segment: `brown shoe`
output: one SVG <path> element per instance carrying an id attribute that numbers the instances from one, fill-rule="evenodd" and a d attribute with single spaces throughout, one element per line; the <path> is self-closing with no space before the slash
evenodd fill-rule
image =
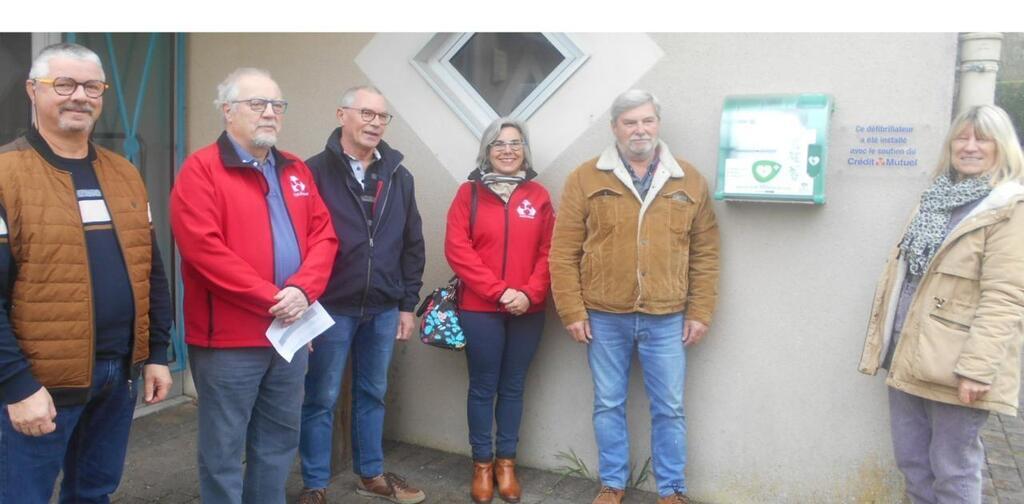
<path id="1" fill-rule="evenodd" d="M 509 503 L 519 503 L 521 494 L 521 488 L 515 473 L 515 459 L 507 458 L 497 458 L 495 462 L 494 474 L 498 489 L 498 493 L 501 499 Z"/>
<path id="2" fill-rule="evenodd" d="M 317 489 L 303 488 L 297 499 L 296 504 L 326 504 L 326 489 L 324 488 Z"/>
<path id="3" fill-rule="evenodd" d="M 493 498 L 494 488 L 494 462 L 482 462 L 474 461 L 473 466 L 473 476 L 471 490 L 471 499 L 476 504 L 487 504 L 491 502 Z"/>
<path id="4" fill-rule="evenodd" d="M 686 495 L 677 491 L 672 494 L 668 496 L 658 498 L 657 504 L 690 504 L 690 501 Z"/>
<path id="5" fill-rule="evenodd" d="M 357 484 L 356 492 L 361 495 L 366 496 L 379 497 L 398 504 L 416 504 L 425 500 L 424 492 L 407 484 L 404 479 L 394 473 L 386 472 L 372 478 L 360 478 Z"/>
<path id="6" fill-rule="evenodd" d="M 625 491 L 606 486 L 603 486 L 598 494 L 593 501 L 592 504 L 621 504 Z"/>

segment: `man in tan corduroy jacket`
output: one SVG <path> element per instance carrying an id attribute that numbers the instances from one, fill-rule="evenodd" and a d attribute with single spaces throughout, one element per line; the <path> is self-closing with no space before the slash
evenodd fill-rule
<path id="1" fill-rule="evenodd" d="M 599 469 L 602 487 L 593 504 L 617 504 L 621 502 L 629 471 L 629 450 L 625 414 L 629 369 L 634 349 L 638 351 L 652 410 L 652 461 L 661 503 L 686 503 L 686 430 L 683 402 L 686 346 L 694 345 L 706 335 L 715 306 L 719 265 L 719 234 L 705 179 L 691 164 L 673 157 L 665 143 L 659 140 L 660 106 L 655 96 L 643 90 L 630 90 L 617 97 L 612 106 L 612 129 L 617 141 L 597 158 L 584 163 L 569 175 L 564 188 L 549 256 L 555 305 L 572 339 L 587 345 L 594 386 L 594 427 L 599 453 Z"/>

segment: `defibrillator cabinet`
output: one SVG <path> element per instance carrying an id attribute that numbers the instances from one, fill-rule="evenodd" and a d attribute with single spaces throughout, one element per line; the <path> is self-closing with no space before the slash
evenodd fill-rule
<path id="1" fill-rule="evenodd" d="M 790 95 L 731 96 L 725 99 L 722 115 L 715 198 L 721 200 L 787 202 L 825 204 L 825 179 L 827 171 L 829 122 L 833 107 L 833 98 L 825 94 L 809 93 Z"/>

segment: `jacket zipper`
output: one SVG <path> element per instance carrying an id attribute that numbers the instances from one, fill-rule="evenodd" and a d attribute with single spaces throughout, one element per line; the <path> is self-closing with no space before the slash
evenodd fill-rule
<path id="1" fill-rule="evenodd" d="M 344 184 L 354 198 L 363 217 L 363 220 L 366 225 L 368 237 L 369 251 L 367 266 L 366 281 L 360 307 L 360 318 L 365 317 L 366 304 L 371 281 L 374 246 L 374 238 L 377 227 L 371 227 L 368 217 L 361 199 L 345 180 Z M 393 181 L 389 180 L 387 186 L 378 216 L 383 216 L 390 193 L 392 189 Z M 351 172 L 351 165 L 349 168 Z"/>
<path id="2" fill-rule="evenodd" d="M 207 290 L 207 299 L 208 311 L 209 315 L 208 322 L 207 339 L 208 347 L 212 347 L 213 331 L 215 326 L 214 321 L 214 314 L 213 297 L 211 293 Z"/>
<path id="3" fill-rule="evenodd" d="M 109 206 L 107 206 L 111 221 L 111 226 L 117 241 L 121 250 L 122 260 L 129 283 L 129 288 L 132 295 L 132 305 L 133 309 L 132 328 L 128 360 L 128 383 L 131 387 L 133 373 L 135 365 L 135 347 L 137 335 L 136 334 L 136 322 L 138 318 L 135 293 L 135 287 L 129 270 L 128 261 L 124 252 L 125 248 L 120 235 L 117 231 L 117 227 L 114 221 L 113 213 L 109 211 Z M 104 205 L 107 205 L 105 195 L 104 197 Z M 86 253 L 88 261 L 88 246 Z M 97 175 L 97 183 L 99 183 L 99 178 Z M 83 225 L 83 234 L 85 233 Z"/>
<path id="4" fill-rule="evenodd" d="M 510 194 L 507 202 L 488 188 L 489 192 L 502 201 L 503 206 L 504 218 L 503 247 L 502 262 L 501 279 L 506 280 L 508 252 L 509 232 L 510 223 L 509 208 L 509 204 L 512 200 L 512 197 L 522 184 L 518 184 Z M 497 304 L 500 309 L 501 307 L 500 299 Z"/>
<path id="5" fill-rule="evenodd" d="M 290 162 L 283 165 L 278 164 L 279 160 L 275 157 L 274 170 L 274 175 L 278 183 L 278 190 L 281 201 L 288 216 L 289 224 L 298 247 L 298 235 L 295 229 L 290 209 L 284 198 L 283 185 L 281 179 L 287 166 L 291 164 Z M 266 189 L 264 193 L 264 201 L 267 211 L 268 223 L 271 223 L 271 254 L 272 264 L 274 268 L 274 285 L 280 290 L 281 288 L 276 285 L 276 252 L 273 241 L 272 212 L 271 214 L 270 204 L 267 200 L 267 196 L 272 189 L 269 182 L 263 174 L 262 169 L 256 167 L 261 180 L 266 184 Z M 273 156 L 273 151 L 267 157 Z M 300 265 L 301 267 L 301 250 L 300 252 Z"/>
<path id="6" fill-rule="evenodd" d="M 509 204 L 512 200 L 512 197 L 522 184 L 518 184 L 509 195 L 509 200 L 506 201 L 493 191 L 488 188 L 489 191 L 503 203 L 504 215 L 504 240 L 503 245 L 502 268 L 501 279 L 505 281 L 508 255 L 509 227 L 510 227 L 509 210 Z"/>
<path id="7" fill-rule="evenodd" d="M 96 350 L 95 345 L 97 332 L 95 316 L 95 300 L 90 293 L 89 314 L 90 325 L 92 328 L 92 334 L 89 341 L 89 347 L 88 383 L 86 389 L 86 399 L 88 400 L 91 396 L 93 381 L 93 377 L 95 373 Z M 89 292 L 92 293 L 92 278 L 88 246 L 86 232 L 80 217 L 79 224 L 83 240 L 83 248 L 85 252 L 86 264 L 86 273 L 88 284 Z M 78 204 L 77 193 L 75 189 L 73 178 L 70 172 L 66 172 L 70 181 L 72 190 L 71 193 L 76 205 Z M 133 325 L 133 341 L 134 339 L 134 323 Z"/>
<path id="8" fill-rule="evenodd" d="M 506 280 L 506 272 L 508 252 L 509 224 L 509 202 L 504 202 L 504 241 L 503 246 L 502 269 L 502 274 L 501 276 L 502 280 Z M 511 202 L 511 194 L 509 199 Z"/>
<path id="9" fill-rule="evenodd" d="M 118 247 L 121 253 L 121 261 L 125 266 L 125 274 L 128 278 L 128 288 L 131 292 L 132 318 L 131 329 L 131 344 L 128 349 L 128 384 L 131 384 L 132 371 L 135 365 L 135 323 L 138 319 L 138 306 L 136 306 L 135 289 L 135 285 L 131 277 L 131 272 L 128 268 L 128 259 L 125 255 L 125 247 L 121 240 L 121 234 L 118 233 L 118 225 L 114 221 L 114 213 L 110 211 L 110 206 L 106 205 L 106 195 L 101 185 L 98 190 L 103 193 L 103 204 L 111 215 L 111 227 L 114 231 L 114 239 L 118 241 Z M 89 247 L 86 246 L 85 256 L 87 261 L 89 256 Z M 96 178 L 96 184 L 99 185 L 99 176 L 97 173 Z M 89 284 L 93 283 L 91 274 L 89 277 Z M 85 227 L 83 224 L 82 229 L 83 236 L 85 233 Z M 154 238 L 151 231 L 150 239 Z M 90 284 L 89 289 L 93 289 Z M 152 243 L 149 247 L 153 247 Z M 78 195 L 75 195 L 77 200 Z"/>
<path id="10" fill-rule="evenodd" d="M 298 236 L 289 207 L 284 197 L 282 178 L 288 165 L 281 166 L 280 169 L 275 163 L 275 175 L 277 176 L 281 200 L 289 217 L 289 224 L 296 242 L 297 247 L 299 242 Z M 302 259 L 303 259 L 301 250 L 299 250 L 300 260 L 300 268 Z M 269 206 L 268 208 L 268 215 L 269 213 Z"/>
<path id="11" fill-rule="evenodd" d="M 638 308 L 643 306 L 643 281 L 644 275 L 641 269 L 641 263 L 643 254 L 642 249 L 643 233 L 642 229 L 646 212 L 657 200 L 659 194 L 668 180 L 666 179 L 662 181 L 662 185 L 658 187 L 653 197 L 651 197 L 650 202 L 645 202 L 651 194 L 654 182 L 652 173 L 652 184 L 644 198 L 640 200 L 641 207 L 638 217 L 637 239 L 636 241 L 637 267 L 636 274 L 638 290 L 636 298 L 633 305 Z M 627 189 L 632 187 L 635 191 L 635 186 L 627 185 Z M 679 189 L 685 194 L 685 190 Z M 634 193 L 639 196 L 638 192 Z M 646 203 L 647 207 L 643 207 Z"/>
<path id="12" fill-rule="evenodd" d="M 262 171 L 257 168 L 259 175 L 261 181 L 267 185 L 264 194 L 264 202 L 267 213 L 268 223 L 271 224 L 271 249 L 270 254 L 272 267 L 275 271 L 271 274 L 276 278 L 276 253 L 274 245 L 273 227 L 272 224 L 273 221 L 269 202 L 267 200 L 267 196 L 271 190 L 265 176 L 263 176 Z M 276 287 L 276 282 L 272 280 Z M 282 203 L 283 201 L 283 194 L 282 196 Z"/>

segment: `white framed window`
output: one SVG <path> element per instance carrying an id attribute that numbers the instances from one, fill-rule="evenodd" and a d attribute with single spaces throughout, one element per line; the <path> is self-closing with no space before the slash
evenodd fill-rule
<path id="1" fill-rule="evenodd" d="M 509 116 L 522 120 L 528 119 L 588 58 L 569 36 L 560 33 L 443 33 L 433 36 L 412 60 L 412 65 L 425 80 L 478 138 L 490 122 L 501 116 Z"/>

